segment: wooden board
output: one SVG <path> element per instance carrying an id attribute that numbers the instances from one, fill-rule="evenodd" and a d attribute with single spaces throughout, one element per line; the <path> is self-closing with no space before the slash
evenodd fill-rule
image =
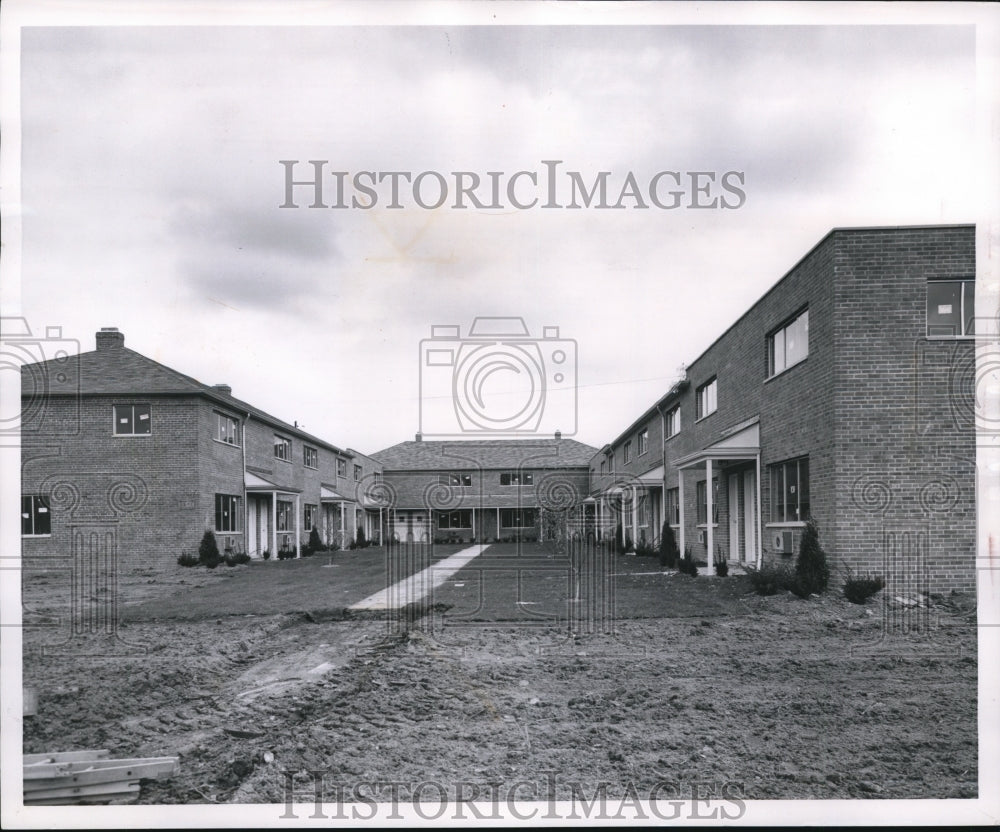
<path id="1" fill-rule="evenodd" d="M 113 766 L 96 768 L 80 771 L 67 775 L 48 777 L 26 777 L 24 781 L 24 793 L 55 787 L 61 785 L 65 786 L 144 779 L 152 779 L 174 773 L 176 769 L 176 763 L 173 757 L 161 762 L 133 764 L 134 761 L 111 761 L 122 764 Z"/>
<path id="2" fill-rule="evenodd" d="M 25 794 L 25 803 L 32 802 L 36 800 L 46 800 L 60 798 L 92 797 L 113 794 L 138 794 L 140 787 L 138 782 L 120 782 L 57 788 L 49 788 Z"/>
<path id="3" fill-rule="evenodd" d="M 109 768 L 120 768 L 124 766 L 148 768 L 157 772 L 156 774 L 144 774 L 139 776 L 152 777 L 174 772 L 178 757 L 161 757 L 159 758 L 112 759 L 73 761 L 50 763 L 44 762 L 25 764 L 23 768 L 24 780 L 45 779 L 68 777 L 81 772 Z"/>
<path id="4" fill-rule="evenodd" d="M 107 758 L 109 755 L 109 751 L 105 749 L 99 750 L 87 750 L 63 752 L 43 753 L 32 753 L 23 755 L 23 763 L 27 765 L 42 762 L 69 762 Z"/>

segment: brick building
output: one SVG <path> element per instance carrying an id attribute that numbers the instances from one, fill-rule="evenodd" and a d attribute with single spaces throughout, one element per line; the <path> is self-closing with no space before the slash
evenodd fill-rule
<path id="1" fill-rule="evenodd" d="M 388 513 L 387 534 L 402 541 L 475 541 L 485 543 L 507 540 L 542 541 L 553 537 L 586 496 L 588 485 L 588 461 L 596 449 L 556 433 L 554 438 L 512 440 L 423 441 L 418 433 L 416 440 L 400 443 L 371 455 L 382 466 L 392 508 Z"/>
<path id="2" fill-rule="evenodd" d="M 370 495 L 381 468 L 372 458 L 330 444 L 235 398 L 227 384 L 206 385 L 125 347 L 123 334 L 111 327 L 96 333 L 96 350 L 27 365 L 22 370 L 22 543 L 25 559 L 66 556 L 82 547 L 117 546 L 122 561 L 162 559 L 172 563 L 182 551 L 195 552 L 205 529 L 215 531 L 220 548 L 247 552 L 252 557 L 300 549 L 314 526 L 328 545 L 345 546 L 363 529 L 368 539 L 380 538 L 380 509 Z"/>
<path id="3" fill-rule="evenodd" d="M 837 569 L 880 572 L 938 590 L 974 588 L 976 533 L 974 382 L 975 227 L 961 226 L 834 229 L 685 370 L 687 375 L 614 441 L 591 458 L 590 515 L 607 531 L 620 516 L 633 541 L 648 538 L 661 511 L 681 544 L 710 566 L 716 558 L 747 564 L 793 559 L 807 517 L 818 521 L 821 542 Z"/>

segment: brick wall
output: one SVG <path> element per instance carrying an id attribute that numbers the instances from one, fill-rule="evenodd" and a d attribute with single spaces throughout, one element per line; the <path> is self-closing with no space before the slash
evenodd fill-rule
<path id="1" fill-rule="evenodd" d="M 975 588 L 975 437 L 972 406 L 975 371 L 974 343 L 969 340 L 934 340 L 926 338 L 926 288 L 928 278 L 973 278 L 975 274 L 975 229 L 971 227 L 851 231 L 837 234 L 836 273 L 837 332 L 835 382 L 836 469 L 838 502 L 836 539 L 838 560 L 856 570 L 886 572 L 932 591 Z"/>

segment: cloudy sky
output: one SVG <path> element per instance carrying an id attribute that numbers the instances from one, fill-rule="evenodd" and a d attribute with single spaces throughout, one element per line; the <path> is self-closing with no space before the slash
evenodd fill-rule
<path id="1" fill-rule="evenodd" d="M 979 186 L 975 156 L 976 36 L 972 26 L 497 26 L 321 27 L 38 27 L 22 29 L 22 310 L 34 326 L 60 325 L 88 351 L 100 326 L 119 326 L 129 347 L 208 383 L 229 382 L 235 394 L 332 442 L 370 452 L 412 437 L 420 415 L 420 344 L 437 324 L 468 328 L 476 316 L 522 316 L 532 336 L 551 325 L 577 343 L 578 439 L 598 446 L 611 439 L 664 392 L 688 364 L 834 226 L 975 222 Z M 310 209 L 303 189 L 299 209 L 284 209 L 284 171 L 278 160 L 301 160 L 296 174 L 308 175 L 306 160 L 328 160 L 326 170 L 363 171 L 544 173 L 543 160 L 558 160 L 589 182 L 606 170 L 613 202 L 630 171 L 643 187 L 659 171 L 743 172 L 745 200 L 739 209 L 689 209 L 690 188 L 679 208 L 567 209 L 422 209 L 406 196 L 403 209 Z"/>

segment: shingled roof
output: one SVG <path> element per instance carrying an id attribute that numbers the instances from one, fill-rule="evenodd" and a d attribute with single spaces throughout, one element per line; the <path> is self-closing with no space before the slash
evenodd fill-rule
<path id="1" fill-rule="evenodd" d="M 41 395 L 55 397 L 78 396 L 198 396 L 242 413 L 249 413 L 252 417 L 279 429 L 348 457 L 353 454 L 281 420 L 228 393 L 228 388 L 210 386 L 153 360 L 124 346 L 124 337 L 114 329 L 98 332 L 98 349 L 73 356 L 56 358 L 22 366 L 22 401 Z"/>
<path id="2" fill-rule="evenodd" d="M 403 442 L 372 454 L 372 458 L 383 465 L 384 470 L 466 470 L 516 468 L 520 466 L 540 468 L 559 467 L 586 467 L 597 449 L 572 439 L 540 438 L 534 439 L 510 439 L 447 441 L 411 441 Z"/>

